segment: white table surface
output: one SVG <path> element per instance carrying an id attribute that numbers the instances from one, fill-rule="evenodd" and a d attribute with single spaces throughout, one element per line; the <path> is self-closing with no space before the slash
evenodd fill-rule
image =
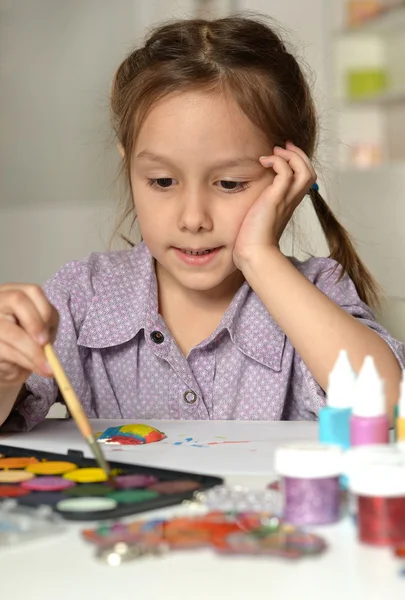
<path id="1" fill-rule="evenodd" d="M 405 600 L 405 577 L 399 574 L 403 564 L 387 549 L 377 549 L 358 544 L 352 520 L 346 519 L 337 525 L 313 529 L 326 538 L 331 547 L 322 556 L 293 562 L 275 558 L 222 558 L 207 550 L 173 553 L 162 558 L 147 558 L 114 568 L 97 561 L 94 555 L 94 547 L 81 540 L 80 530 L 92 524 L 68 524 L 66 531 L 60 535 L 9 548 L 0 548 L 0 598 L 7 600 L 88 600 L 118 600 L 121 596 L 138 600 L 218 600 L 223 598 L 239 600 L 267 598 L 285 600 Z M 113 460 L 221 475 L 229 482 L 260 488 L 272 479 L 272 463 L 274 448 L 282 441 L 313 440 L 317 437 L 317 424 L 302 422 L 230 422 L 156 421 L 151 424 L 166 432 L 167 440 L 123 451 L 108 451 L 107 456 Z M 29 434 L 0 435 L 0 443 L 64 453 L 68 448 L 81 449 L 89 454 L 73 423 L 48 419 Z M 93 421 L 94 430 L 99 431 L 125 421 Z M 154 512 L 154 516 L 176 514 L 184 510 L 180 506 Z M 214 441 L 245 441 L 239 444 L 207 444 Z"/>

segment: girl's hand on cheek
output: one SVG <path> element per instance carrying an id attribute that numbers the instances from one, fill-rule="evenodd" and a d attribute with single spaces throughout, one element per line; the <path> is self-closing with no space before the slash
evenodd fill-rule
<path id="1" fill-rule="evenodd" d="M 317 178 L 316 174 L 309 159 L 303 151 L 288 141 L 285 149 L 275 146 L 273 155 L 259 158 L 259 160 L 263 167 L 273 169 L 276 175 L 272 183 L 268 186 L 264 190 L 248 211 L 240 228 L 233 251 L 233 259 L 236 266 L 242 271 L 245 263 L 252 260 L 257 253 L 273 248 L 278 248 L 281 236 L 294 212 Z"/>

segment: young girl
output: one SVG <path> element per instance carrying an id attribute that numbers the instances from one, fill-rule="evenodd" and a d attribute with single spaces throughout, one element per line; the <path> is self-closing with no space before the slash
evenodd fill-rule
<path id="1" fill-rule="evenodd" d="M 404 366 L 403 346 L 374 321 L 370 308 L 377 299 L 374 281 L 355 252 L 347 234 L 320 196 L 311 159 L 316 145 L 317 123 L 310 91 L 297 62 L 270 28 L 259 20 L 233 17 L 213 21 L 189 20 L 161 26 L 121 64 L 115 76 L 112 93 L 112 114 L 131 194 L 128 209 L 136 214 L 143 241 L 129 251 L 93 254 L 86 260 L 67 264 L 44 287 L 12 284 L 0 286 L 0 422 L 6 430 L 26 430 L 43 420 L 59 393 L 41 347 L 48 341 L 54 341 L 59 317 L 55 348 L 89 417 L 137 419 L 315 419 L 325 399 L 328 375 L 340 349 L 347 348 L 355 370 L 359 369 L 366 354 L 372 354 L 386 387 L 390 409 L 397 399 L 400 366 Z M 328 241 L 331 258 L 312 258 L 303 263 L 283 256 L 278 241 L 304 195 L 309 194 Z"/>

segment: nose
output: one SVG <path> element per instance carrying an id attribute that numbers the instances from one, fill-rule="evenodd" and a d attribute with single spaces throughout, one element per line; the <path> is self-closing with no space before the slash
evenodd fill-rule
<path id="1" fill-rule="evenodd" d="M 181 199 L 180 210 L 178 218 L 178 225 L 180 230 L 186 230 L 192 233 L 197 233 L 203 230 L 212 230 L 213 224 L 208 193 L 201 190 L 192 190 L 189 189 L 184 191 L 183 196 Z"/>

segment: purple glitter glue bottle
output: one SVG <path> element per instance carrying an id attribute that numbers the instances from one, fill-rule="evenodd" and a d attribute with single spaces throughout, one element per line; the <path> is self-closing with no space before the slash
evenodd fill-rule
<path id="1" fill-rule="evenodd" d="M 376 444 L 385 444 L 389 443 L 389 421 L 386 411 L 386 402 L 384 390 L 384 382 L 380 377 L 375 366 L 374 359 L 370 356 L 366 356 L 363 365 L 356 382 L 354 399 L 350 424 L 350 429 L 351 445 L 354 446 Z"/>
<path id="2" fill-rule="evenodd" d="M 340 493 L 339 478 L 342 472 L 342 466 L 343 450 L 337 446 L 313 443 L 283 445 L 276 449 L 275 458 L 275 470 L 282 478 L 282 488 L 284 500 L 284 507 L 283 516 L 285 521 L 294 525 L 318 525 L 336 522 L 340 517 Z"/>

